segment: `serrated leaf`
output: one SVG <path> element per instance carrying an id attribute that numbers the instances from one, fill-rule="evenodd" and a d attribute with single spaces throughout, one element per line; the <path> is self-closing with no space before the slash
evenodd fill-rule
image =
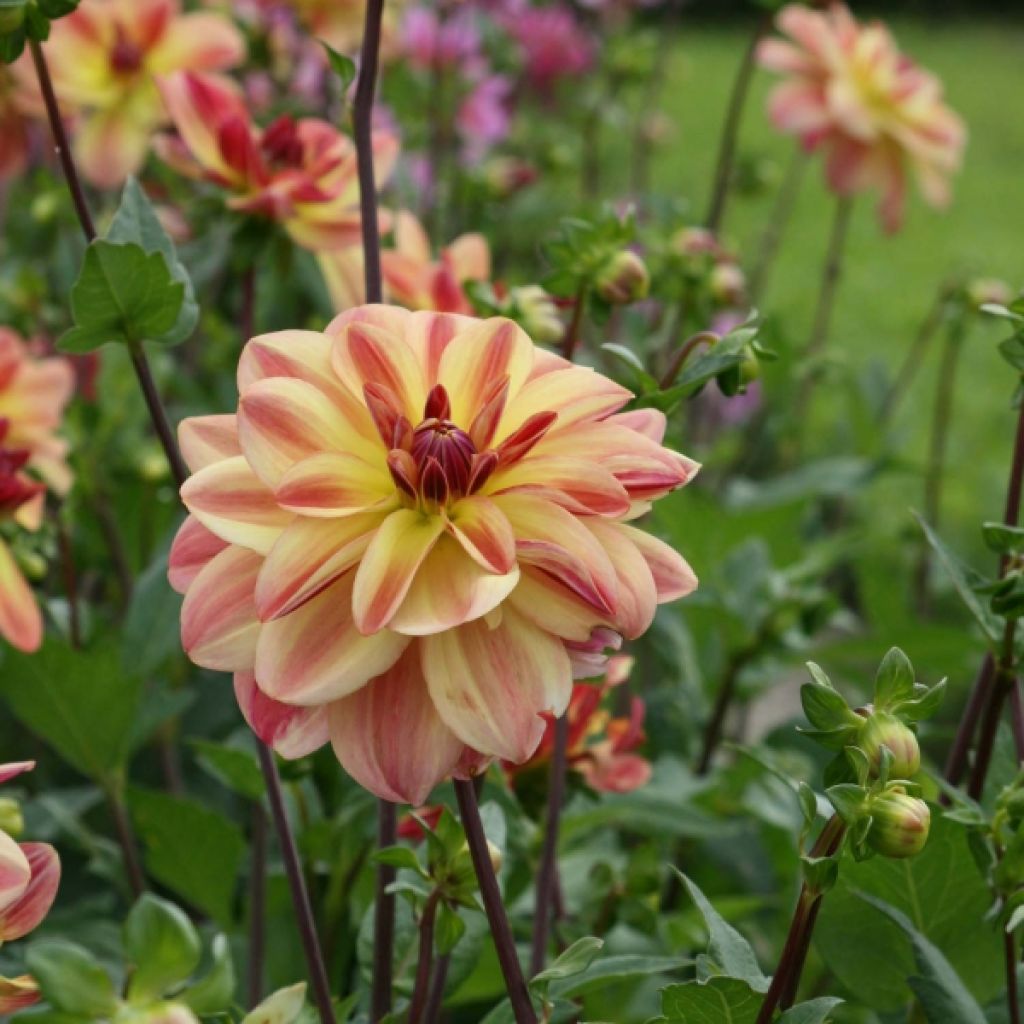
<path id="1" fill-rule="evenodd" d="M 662 1011 L 666 1024 L 754 1024 L 762 1002 L 761 996 L 753 990 L 747 982 L 734 977 L 713 977 L 705 983 L 689 982 L 670 986 L 662 991 Z"/>

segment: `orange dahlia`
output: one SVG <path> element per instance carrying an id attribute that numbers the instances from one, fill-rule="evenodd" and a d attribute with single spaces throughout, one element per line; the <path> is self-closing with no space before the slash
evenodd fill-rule
<path id="1" fill-rule="evenodd" d="M 324 333 L 289 331 L 253 338 L 240 357 L 238 413 L 189 419 L 180 426 L 181 447 L 193 473 L 181 492 L 190 513 L 171 551 L 171 580 L 183 592 L 182 644 L 197 665 L 235 672 L 247 697 L 261 693 L 263 738 L 297 753 L 329 738 L 341 763 L 361 784 L 383 798 L 420 804 L 440 779 L 474 773 L 490 757 L 519 763 L 532 755 L 545 731 L 545 714 L 563 714 L 571 697 L 577 651 L 618 636 L 636 637 L 648 628 L 658 604 L 685 595 L 697 585 L 693 573 L 677 552 L 632 524 L 656 499 L 692 480 L 697 464 L 661 445 L 665 417 L 652 409 L 622 413 L 631 393 L 599 374 L 544 352 L 513 322 L 363 305 L 340 315 Z"/>

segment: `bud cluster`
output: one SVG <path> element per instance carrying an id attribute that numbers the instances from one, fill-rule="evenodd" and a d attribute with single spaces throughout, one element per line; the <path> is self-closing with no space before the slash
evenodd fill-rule
<path id="1" fill-rule="evenodd" d="M 825 747 L 839 751 L 826 770 L 827 795 L 849 831 L 853 853 L 859 860 L 877 853 L 890 858 L 907 858 L 921 852 L 927 840 L 930 823 L 930 808 L 919 796 L 920 788 L 912 780 L 919 770 L 922 756 L 913 724 L 934 712 L 944 693 L 945 680 L 930 688 L 916 682 L 910 661 L 895 647 L 884 657 L 876 677 L 872 703 L 852 709 L 818 666 L 809 665 L 813 680 L 801 689 L 803 708 L 813 728 L 804 732 Z"/>

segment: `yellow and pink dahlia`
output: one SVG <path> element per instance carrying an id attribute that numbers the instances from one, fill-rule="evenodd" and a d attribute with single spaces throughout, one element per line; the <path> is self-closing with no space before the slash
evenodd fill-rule
<path id="1" fill-rule="evenodd" d="M 182 70 L 208 71 L 225 69 L 240 64 L 246 52 L 243 37 L 230 20 L 212 12 L 182 13 L 179 0 L 83 0 L 73 13 L 54 22 L 45 48 L 57 98 L 64 113 L 75 118 L 73 143 L 78 164 L 86 178 L 100 187 L 115 187 L 143 165 L 155 130 L 167 121 L 167 116 L 155 82 L 159 76 Z M 26 92 L 39 97 L 32 63 L 26 55 L 16 66 Z"/>
<path id="2" fill-rule="evenodd" d="M 665 417 L 655 410 L 621 411 L 632 395 L 614 381 L 538 349 L 514 322 L 365 305 L 342 314 L 323 333 L 289 331 L 253 338 L 240 356 L 237 413 L 186 419 L 179 435 L 192 475 L 181 490 L 189 513 L 170 554 L 170 579 L 184 594 L 181 640 L 191 659 L 201 666 L 232 672 L 250 724 L 282 752 L 296 757 L 330 739 L 341 763 L 358 782 L 385 799 L 421 804 L 437 781 L 475 773 L 491 757 L 520 763 L 531 756 L 545 732 L 545 714 L 563 714 L 572 694 L 574 663 L 593 675 L 596 650 L 646 631 L 659 603 L 683 596 L 697 586 L 693 573 L 678 553 L 633 525 L 653 501 L 692 480 L 698 466 L 662 445 Z"/>
<path id="3" fill-rule="evenodd" d="M 346 256 L 355 259 L 361 242 L 356 152 L 352 141 L 323 120 L 308 118 L 296 120 L 284 115 L 262 130 L 253 123 L 241 95 L 228 80 L 215 76 L 180 73 L 161 79 L 161 90 L 179 137 L 160 139 L 161 156 L 183 173 L 215 183 L 230 193 L 227 204 L 234 209 L 280 222 L 297 243 L 313 250 L 346 250 Z M 389 176 L 398 152 L 397 140 L 387 132 L 374 134 L 375 167 L 379 182 Z"/>
<path id="4" fill-rule="evenodd" d="M 24 341 L 12 330 L 0 327 L 0 519 L 29 530 L 37 530 L 43 517 L 46 488 L 61 496 L 71 485 L 71 473 L 65 461 L 67 445 L 56 433 L 75 383 L 71 365 L 62 358 L 35 359 Z M 0 636 L 19 649 L 32 652 L 40 645 L 43 631 L 42 618 L 33 593 L 6 541 L 0 538 Z"/>
<path id="5" fill-rule="evenodd" d="M 844 5 L 836 3 L 822 12 L 795 3 L 780 10 L 776 24 L 788 40 L 763 40 L 757 53 L 761 66 L 786 76 L 769 97 L 769 115 L 780 130 L 797 136 L 808 150 L 823 149 L 828 186 L 842 196 L 874 188 L 881 194 L 879 215 L 887 231 L 897 230 L 902 222 L 908 177 L 914 175 L 927 202 L 939 207 L 950 199 L 949 178 L 960 166 L 966 135 L 962 120 L 944 103 L 940 79 L 915 65 L 897 46 L 888 28 L 878 21 L 860 25 Z"/>

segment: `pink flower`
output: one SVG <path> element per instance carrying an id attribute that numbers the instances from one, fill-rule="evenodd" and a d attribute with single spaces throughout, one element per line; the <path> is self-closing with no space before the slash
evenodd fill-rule
<path id="1" fill-rule="evenodd" d="M 595 59 L 595 44 L 568 7 L 556 6 L 529 8 L 505 19 L 505 27 L 519 43 L 523 51 L 526 76 L 532 86 L 541 92 L 548 92 L 562 79 L 576 77 L 589 70 Z"/>
<path id="2" fill-rule="evenodd" d="M 183 173 L 214 182 L 230 193 L 227 204 L 233 209 L 279 221 L 296 243 L 314 250 L 358 248 L 361 241 L 355 146 L 326 121 L 310 118 L 295 120 L 284 114 L 263 130 L 254 125 L 240 95 L 225 79 L 180 72 L 160 80 L 161 91 L 181 139 L 161 139 L 161 156 Z M 399 148 L 394 137 L 377 133 L 374 142 L 378 178 L 383 181 L 390 173 Z"/>
<path id="3" fill-rule="evenodd" d="M 490 148 L 507 137 L 511 123 L 509 104 L 512 88 L 512 82 L 504 75 L 491 75 L 479 81 L 461 103 L 456 116 L 456 125 L 465 145 L 465 158 L 473 164 L 481 160 Z"/>
<path id="4" fill-rule="evenodd" d="M 966 135 L 962 121 L 944 102 L 939 78 L 921 69 L 900 52 L 887 28 L 879 22 L 859 24 L 844 5 L 836 3 L 826 11 L 816 11 L 793 3 L 781 9 L 776 23 L 790 41 L 771 39 L 762 42 L 758 56 L 762 66 L 787 76 L 769 95 L 769 115 L 780 130 L 797 136 L 808 150 L 823 149 L 827 182 L 836 193 L 844 196 L 871 189 L 880 193 L 879 215 L 886 231 L 896 231 L 902 222 L 908 177 L 913 174 L 927 202 L 939 207 L 948 203 L 950 195 L 949 177 L 959 168 Z"/>
<path id="5" fill-rule="evenodd" d="M 401 40 L 403 53 L 411 65 L 425 70 L 455 68 L 479 52 L 480 36 L 474 19 L 465 12 L 459 12 L 442 21 L 434 10 L 426 7 L 415 7 L 408 10 L 402 22 Z"/>
<path id="6" fill-rule="evenodd" d="M 572 695 L 573 659 L 568 645 L 586 644 L 594 634 L 636 637 L 649 626 L 658 603 L 689 594 L 697 580 L 679 555 L 632 524 L 649 504 L 693 478 L 695 463 L 661 446 L 665 417 L 654 410 L 620 413 L 630 393 L 599 374 L 542 351 L 513 323 L 366 305 L 339 316 L 324 333 L 288 331 L 252 339 L 240 357 L 238 414 L 188 419 L 179 430 L 183 453 L 194 473 L 181 492 L 190 514 L 172 548 L 169 577 L 184 594 L 181 641 L 193 662 L 236 674 L 281 706 L 263 739 L 276 743 L 293 729 L 319 739 L 325 728 L 339 761 L 358 782 L 385 799 L 421 804 L 439 780 L 477 773 L 489 757 L 518 762 L 530 758 L 545 733 L 544 713 L 562 714 Z M 308 716 L 301 724 L 281 724 L 289 713 Z"/>

